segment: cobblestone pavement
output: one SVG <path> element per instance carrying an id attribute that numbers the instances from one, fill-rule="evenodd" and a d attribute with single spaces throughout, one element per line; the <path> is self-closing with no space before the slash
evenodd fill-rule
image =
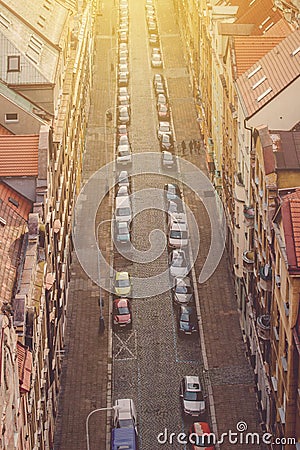
<path id="1" fill-rule="evenodd" d="M 113 399 L 130 397 L 134 399 L 138 411 L 140 450 L 153 450 L 161 447 L 156 436 L 166 428 L 169 433 L 187 431 L 189 424 L 181 418 L 178 392 L 180 379 L 186 374 L 199 375 L 206 391 L 212 386 L 218 432 L 235 431 L 237 422 L 246 421 L 249 431 L 260 431 L 252 372 L 246 359 L 233 287 L 225 254 L 213 277 L 198 288 L 204 333 L 204 343 L 197 338 L 179 339 L 176 332 L 174 310 L 169 292 L 153 297 L 133 300 L 133 331 L 113 334 Z M 66 348 L 55 443 L 56 450 L 82 449 L 86 447 L 85 420 L 90 410 L 106 406 L 107 386 L 108 334 L 99 335 L 98 322 L 99 316 L 98 301 L 100 289 L 88 280 L 74 257 L 66 333 Z M 134 152 L 159 151 L 156 135 L 157 122 L 152 80 L 155 70 L 151 69 L 145 18 L 144 1 L 129 0 L 130 16 L 130 55 L 132 124 L 130 134 Z M 199 130 L 190 83 L 172 0 L 159 0 L 156 4 L 164 63 L 163 72 L 167 81 L 177 141 L 199 139 Z M 117 12 L 109 0 L 105 0 L 102 4 L 103 16 L 97 16 L 94 89 L 90 115 L 83 177 L 86 181 L 97 168 L 105 163 L 104 112 L 112 106 L 114 73 L 110 69 L 109 62 L 114 54 L 115 41 L 109 34 Z M 141 251 L 149 248 L 148 238 L 150 231 L 156 228 L 166 231 L 164 215 L 156 209 L 140 214 L 134 219 L 132 237 L 134 245 Z M 185 199 L 195 214 L 201 235 L 201 247 L 195 266 L 197 278 L 203 265 L 209 248 L 210 238 L 209 218 L 203 205 L 189 189 L 184 189 Z M 132 263 L 115 253 L 114 262 L 116 269 L 127 269 L 133 276 L 146 277 L 167 268 L 167 250 L 165 249 L 155 263 L 145 264 Z M 97 413 L 90 419 L 90 449 L 104 449 L 106 417 L 104 413 Z M 146 187 L 162 187 L 168 178 L 161 174 L 156 177 L 146 175 L 133 179 L 134 192 Z M 206 172 L 205 156 L 202 151 L 200 155 L 185 155 L 187 159 Z M 222 444 L 221 449 L 258 449 L 264 447 L 257 445 L 242 445 Z M 110 218 L 111 205 L 108 201 L 99 213 L 99 221 Z M 113 127 L 107 130 L 108 159 L 112 159 Z M 107 230 L 102 244 L 109 260 L 109 230 Z M 209 369 L 205 371 L 202 357 L 205 345 Z M 162 447 L 177 449 L 186 447 L 175 442 Z M 109 296 L 105 296 L 105 322 L 109 323 L 107 302 Z M 203 420 L 211 421 L 210 410 Z M 134 209 L 140 199 L 136 197 Z"/>

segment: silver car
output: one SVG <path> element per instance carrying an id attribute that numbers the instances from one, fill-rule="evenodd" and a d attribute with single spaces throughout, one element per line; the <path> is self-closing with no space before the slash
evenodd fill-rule
<path id="1" fill-rule="evenodd" d="M 187 305 L 189 303 L 193 300 L 193 289 L 191 281 L 189 277 L 179 278 L 176 277 L 174 283 L 175 283 L 173 288 L 172 289 L 172 293 L 173 301 L 177 304 L 183 305 Z"/>
<path id="2" fill-rule="evenodd" d="M 184 415 L 185 414 L 194 417 L 198 417 L 205 412 L 205 399 L 203 395 L 203 392 L 199 377 L 197 376 L 186 376 L 181 380 L 180 387 L 180 398 Z"/>

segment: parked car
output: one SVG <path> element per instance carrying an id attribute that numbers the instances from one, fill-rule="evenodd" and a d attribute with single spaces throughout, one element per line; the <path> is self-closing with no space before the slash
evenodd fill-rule
<path id="1" fill-rule="evenodd" d="M 157 136 L 159 140 L 161 138 L 159 137 L 163 134 L 165 134 L 172 135 L 172 131 L 171 129 L 170 122 L 159 122 L 159 124 L 157 130 Z"/>
<path id="2" fill-rule="evenodd" d="M 174 199 L 167 202 L 167 216 L 169 216 L 176 213 L 184 213 L 184 209 L 182 201 L 178 198 L 176 199 Z"/>
<path id="3" fill-rule="evenodd" d="M 118 106 L 127 106 L 129 109 L 130 112 L 130 102 L 129 95 L 119 95 L 117 99 L 117 102 Z"/>
<path id="4" fill-rule="evenodd" d="M 163 104 L 167 106 L 168 106 L 168 102 L 166 97 L 165 94 L 158 94 L 157 99 L 157 104 Z"/>
<path id="5" fill-rule="evenodd" d="M 127 56 L 129 52 L 127 43 L 119 43 L 119 56 L 120 54 L 124 55 L 127 54 Z M 122 52 L 124 53 L 121 53 Z"/>
<path id="6" fill-rule="evenodd" d="M 121 187 L 126 186 L 128 189 L 129 191 L 130 187 L 130 182 L 129 178 L 128 173 L 126 170 L 122 170 L 119 175 L 118 178 L 118 186 Z"/>
<path id="7" fill-rule="evenodd" d="M 173 222 L 173 223 L 169 231 L 168 243 L 169 247 L 176 248 L 180 248 L 188 246 L 189 240 L 187 223 Z"/>
<path id="8" fill-rule="evenodd" d="M 170 119 L 170 111 L 168 106 L 167 105 L 158 103 L 157 105 L 157 109 L 158 117 L 159 121 L 169 121 Z"/>
<path id="9" fill-rule="evenodd" d="M 119 145 L 117 151 L 117 159 L 116 161 L 118 166 L 127 166 L 132 164 L 132 157 L 130 145 Z"/>
<path id="10" fill-rule="evenodd" d="M 121 136 L 127 136 L 128 138 L 128 132 L 127 125 L 125 124 L 119 124 L 117 128 L 117 133 L 119 140 Z"/>
<path id="11" fill-rule="evenodd" d="M 137 416 L 135 406 L 133 400 L 129 398 L 126 399 L 119 399 L 115 401 L 114 408 L 113 426 L 116 428 L 134 428 L 137 433 Z"/>
<path id="12" fill-rule="evenodd" d="M 160 45 L 159 44 L 159 36 L 156 34 L 150 34 L 149 38 L 149 42 L 150 46 Z"/>
<path id="13" fill-rule="evenodd" d="M 180 387 L 180 397 L 183 413 L 193 417 L 197 417 L 205 412 L 205 402 L 202 387 L 198 376 L 186 376 L 181 380 Z"/>
<path id="14" fill-rule="evenodd" d="M 132 328 L 132 315 L 131 306 L 129 300 L 126 298 L 118 298 L 113 301 L 113 323 L 114 329 L 127 328 Z"/>
<path id="15" fill-rule="evenodd" d="M 118 89 L 118 95 L 121 96 L 128 96 L 130 99 L 129 94 L 128 87 L 126 86 L 120 86 Z"/>
<path id="16" fill-rule="evenodd" d="M 124 134 L 120 136 L 118 142 L 118 146 L 126 145 L 130 145 L 128 134 Z"/>
<path id="17" fill-rule="evenodd" d="M 128 197 L 130 195 L 129 188 L 128 186 L 120 186 L 120 188 L 119 186 L 116 194 L 116 198 L 119 197 Z"/>
<path id="18" fill-rule="evenodd" d="M 165 196 L 168 201 L 172 200 L 173 201 L 181 198 L 182 197 L 180 189 L 178 185 L 174 183 L 168 183 L 164 185 L 164 188 Z"/>
<path id="19" fill-rule="evenodd" d="M 187 276 L 190 270 L 189 266 L 188 268 L 188 262 L 185 253 L 183 249 L 175 249 L 170 253 L 169 258 L 169 268 L 170 276 L 174 278 L 177 277 L 183 277 Z"/>
<path id="20" fill-rule="evenodd" d="M 119 64 L 118 67 L 118 71 L 119 75 L 121 73 L 126 73 L 128 76 L 129 72 L 129 69 L 128 64 Z"/>
<path id="21" fill-rule="evenodd" d="M 158 31 L 157 29 L 157 25 L 156 21 L 152 20 L 150 21 L 148 21 L 148 30 L 149 34 L 153 34 L 153 33 Z"/>
<path id="22" fill-rule="evenodd" d="M 123 43 L 127 43 L 128 41 L 128 33 L 124 31 L 121 31 L 119 34 L 119 42 Z"/>
<path id="23" fill-rule="evenodd" d="M 192 333 L 198 332 L 197 315 L 194 307 L 185 305 L 180 305 L 180 306 L 177 313 L 178 314 L 177 319 L 177 327 L 179 335 L 192 335 Z"/>
<path id="24" fill-rule="evenodd" d="M 216 436 L 211 432 L 208 422 L 194 422 L 189 431 L 189 441 L 192 445 L 192 450 L 215 450 L 214 444 L 216 440 Z"/>
<path id="25" fill-rule="evenodd" d="M 165 151 L 164 150 L 169 152 L 173 150 L 174 150 L 174 141 L 172 135 L 166 133 L 162 133 L 164 134 L 161 134 L 159 139 L 160 147 L 161 151 Z"/>
<path id="26" fill-rule="evenodd" d="M 130 116 L 129 107 L 127 106 L 121 106 L 119 107 L 118 108 L 118 117 L 117 115 L 118 124 L 130 124 Z"/>
<path id="27" fill-rule="evenodd" d="M 186 305 L 192 302 L 193 300 L 193 289 L 191 281 L 192 280 L 188 277 L 178 278 L 176 277 L 174 281 L 174 285 L 172 289 L 172 297 L 175 304 L 180 305 Z"/>
<path id="28" fill-rule="evenodd" d="M 162 74 L 156 73 L 155 75 L 154 73 L 153 80 L 153 85 L 155 88 L 156 83 L 163 83 L 161 84 L 165 85 L 164 78 Z"/>
<path id="29" fill-rule="evenodd" d="M 114 287 L 115 294 L 118 296 L 125 297 L 129 296 L 131 292 L 131 283 L 129 273 L 125 271 L 121 271 L 123 272 L 116 272 L 115 276 Z"/>
<path id="30" fill-rule="evenodd" d="M 118 82 L 118 86 L 128 86 L 129 82 L 129 74 L 125 73 L 119 73 L 118 76 L 117 80 Z"/>
<path id="31" fill-rule="evenodd" d="M 131 222 L 132 218 L 132 216 L 131 205 L 129 195 L 128 197 L 124 196 L 125 197 L 116 197 L 116 201 L 115 220 L 118 222 L 125 222 L 123 221 Z"/>
<path id="32" fill-rule="evenodd" d="M 111 450 L 118 450 L 122 449 L 133 450 L 137 450 L 137 439 L 136 432 L 134 428 L 113 428 L 111 431 Z"/>
<path id="33" fill-rule="evenodd" d="M 154 88 L 154 90 L 157 97 L 159 94 L 163 94 L 166 95 L 165 87 L 163 83 L 161 82 L 156 82 Z"/>
<path id="34" fill-rule="evenodd" d="M 175 156 L 171 153 L 167 151 L 163 150 L 162 153 L 162 168 L 169 169 L 174 169 L 176 166 L 176 161 Z"/>
<path id="35" fill-rule="evenodd" d="M 151 58 L 151 66 L 154 68 L 161 68 L 163 67 L 163 63 L 161 54 L 156 53 L 152 53 Z"/>
<path id="36" fill-rule="evenodd" d="M 115 222 L 115 241 L 118 245 L 119 244 L 125 245 L 130 243 L 130 227 L 129 223 L 124 221 L 125 222 Z"/>

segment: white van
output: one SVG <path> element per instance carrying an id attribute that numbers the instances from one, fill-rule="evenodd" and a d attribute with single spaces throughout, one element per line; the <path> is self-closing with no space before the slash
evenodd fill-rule
<path id="1" fill-rule="evenodd" d="M 117 197 L 116 199 L 115 220 L 118 222 L 130 222 L 132 219 L 132 214 L 130 200 L 129 196 L 125 196 L 121 197 Z"/>

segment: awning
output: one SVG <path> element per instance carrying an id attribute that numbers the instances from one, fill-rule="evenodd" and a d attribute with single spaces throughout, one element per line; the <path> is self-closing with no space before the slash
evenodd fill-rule
<path id="1" fill-rule="evenodd" d="M 20 392 L 29 392 L 30 388 L 30 384 L 32 368 L 32 354 L 29 348 L 18 342 L 17 345 L 17 352 L 18 366 L 19 380 Z"/>

